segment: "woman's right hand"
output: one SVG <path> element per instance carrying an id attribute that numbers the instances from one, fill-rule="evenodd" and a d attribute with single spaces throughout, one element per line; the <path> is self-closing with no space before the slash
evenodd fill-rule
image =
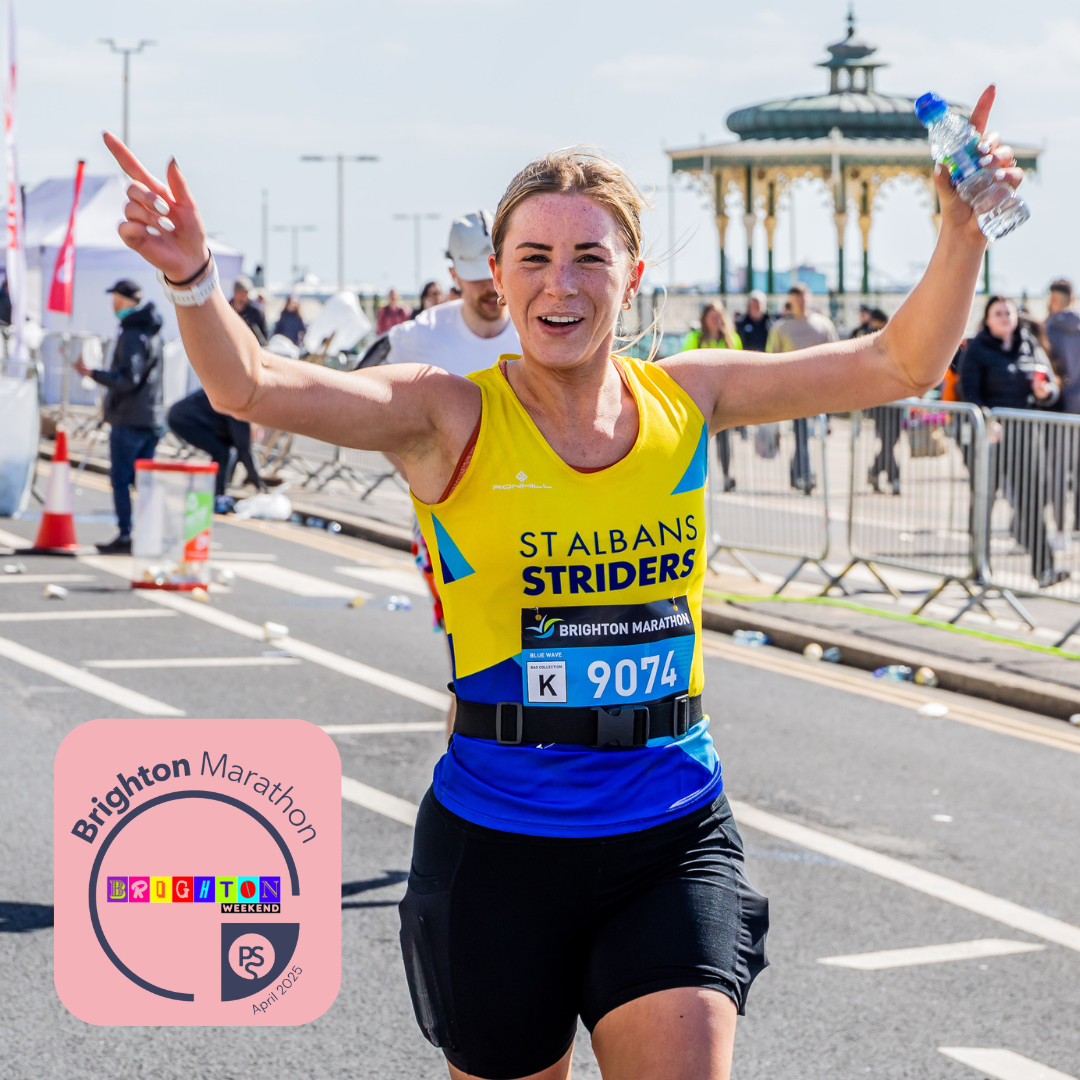
<path id="1" fill-rule="evenodd" d="M 105 144 L 124 172 L 133 182 L 127 190 L 126 220 L 118 226 L 118 233 L 126 245 L 137 252 L 173 282 L 184 281 L 196 274 L 207 261 L 208 253 L 205 230 L 196 206 L 174 158 L 170 160 L 166 173 L 168 184 L 163 183 L 147 171 L 120 139 L 108 132 L 103 135 Z"/>

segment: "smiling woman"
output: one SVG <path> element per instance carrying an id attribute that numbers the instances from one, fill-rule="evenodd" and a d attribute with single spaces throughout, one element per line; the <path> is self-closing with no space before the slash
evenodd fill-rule
<path id="1" fill-rule="evenodd" d="M 560 151 L 530 164 L 512 181 L 496 213 L 490 262 L 494 285 L 520 336 L 522 353 L 463 379 L 429 366 L 402 364 L 345 374 L 263 352 L 219 290 L 197 207 L 173 160 L 164 183 L 149 174 L 116 138 L 106 143 L 133 180 L 122 238 L 161 271 L 189 356 L 216 410 L 348 446 L 394 453 L 403 461 L 445 609 L 457 706 L 454 733 L 418 814 L 409 887 L 401 906 L 403 958 L 418 1022 L 428 1039 L 443 1049 L 453 1077 L 559 1079 L 568 1078 L 577 1017 L 588 1027 L 605 1080 L 728 1080 L 736 1019 L 765 960 L 768 906 L 746 881 L 741 848 L 702 704 L 701 604 L 705 571 L 704 496 L 709 434 L 732 426 L 873 406 L 938 383 L 963 333 L 986 243 L 969 209 L 938 176 L 942 231 L 924 279 L 881 334 L 782 355 L 694 349 L 652 364 L 611 354 L 618 319 L 642 280 L 641 195 L 620 169 L 592 152 Z M 988 135 L 983 143 L 1011 184 L 1021 182 L 1010 151 Z M 971 117 L 981 131 L 994 96 L 990 89 Z"/>

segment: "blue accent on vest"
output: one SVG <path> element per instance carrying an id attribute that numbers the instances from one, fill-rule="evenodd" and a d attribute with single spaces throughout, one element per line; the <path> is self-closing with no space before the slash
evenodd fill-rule
<path id="1" fill-rule="evenodd" d="M 432 513 L 432 519 L 440 560 L 444 583 L 449 583 L 467 577 L 475 572 L 464 557 L 443 526 Z"/>
<path id="2" fill-rule="evenodd" d="M 702 720 L 682 738 L 658 740 L 638 749 L 597 749 L 559 744 L 512 746 L 456 735 L 434 770 L 433 791 L 440 803 L 467 820 L 493 829 L 528 835 L 564 837 L 608 836 L 637 831 L 678 818 L 712 802 L 723 789 L 721 767 L 708 731 L 708 720 Z"/>
<path id="3" fill-rule="evenodd" d="M 703 426 L 700 438 L 693 457 L 682 478 L 672 492 L 673 496 L 698 490 L 705 485 L 707 477 L 708 432 L 707 427 Z"/>
<path id="4" fill-rule="evenodd" d="M 497 664 L 467 676 L 455 677 L 455 689 L 457 696 L 465 700 L 493 704 L 502 701 L 521 702 L 523 697 L 521 666 L 517 656 L 506 659 Z"/>

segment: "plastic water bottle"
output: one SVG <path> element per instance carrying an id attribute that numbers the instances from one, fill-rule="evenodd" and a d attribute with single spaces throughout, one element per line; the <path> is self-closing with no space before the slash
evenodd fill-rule
<path id="1" fill-rule="evenodd" d="M 759 647 L 769 644 L 769 638 L 763 632 L 743 629 L 736 629 L 732 636 L 734 644 L 750 647 Z"/>
<path id="2" fill-rule="evenodd" d="M 905 665 L 891 665 L 873 670 L 873 675 L 875 678 L 884 679 L 888 681 L 912 681 L 913 677 L 913 673 L 911 668 Z"/>
<path id="3" fill-rule="evenodd" d="M 959 115 L 949 110 L 946 102 L 936 94 L 926 93 L 915 102 L 915 113 L 928 130 L 931 154 L 935 161 L 948 169 L 951 181 L 959 196 L 974 209 L 981 232 L 991 241 L 1004 236 L 1029 219 L 1030 212 L 1024 202 L 1005 181 L 995 179 L 995 169 L 980 167 L 978 163 L 982 155 L 978 148 L 981 137 L 978 131 Z"/>

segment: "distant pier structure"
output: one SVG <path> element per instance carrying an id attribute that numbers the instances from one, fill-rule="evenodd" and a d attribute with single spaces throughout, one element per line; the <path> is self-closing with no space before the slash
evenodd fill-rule
<path id="1" fill-rule="evenodd" d="M 850 212 L 856 213 L 862 239 L 861 294 L 870 294 L 869 240 L 880 191 L 898 179 L 927 186 L 936 227 L 940 225 L 940 208 L 932 178 L 933 169 L 925 129 L 914 113 L 914 97 L 881 92 L 876 85 L 876 72 L 887 65 L 876 58 L 877 48 L 857 35 L 854 12 L 849 9 L 847 33 L 841 41 L 827 47 L 830 58 L 816 65 L 828 71 L 829 85 L 826 93 L 785 98 L 737 109 L 726 116 L 727 127 L 739 140 L 667 151 L 673 172 L 693 173 L 712 194 L 719 237 L 719 293 L 727 295 L 726 229 L 730 220 L 726 198 L 734 192 L 741 198 L 747 239 L 747 291 L 754 283 L 753 241 L 759 225 L 764 227 L 767 246 L 766 293 L 774 293 L 773 243 L 779 198 L 790 185 L 803 178 L 821 179 L 832 197 L 837 239 L 837 270 L 835 291 L 841 298 L 846 293 L 844 240 Z M 1036 170 L 1040 148 L 1013 144 L 1018 164 L 1026 170 Z M 984 269 L 984 285 L 989 292 L 989 260 Z M 971 109 L 953 104 L 953 109 L 967 116 Z"/>

